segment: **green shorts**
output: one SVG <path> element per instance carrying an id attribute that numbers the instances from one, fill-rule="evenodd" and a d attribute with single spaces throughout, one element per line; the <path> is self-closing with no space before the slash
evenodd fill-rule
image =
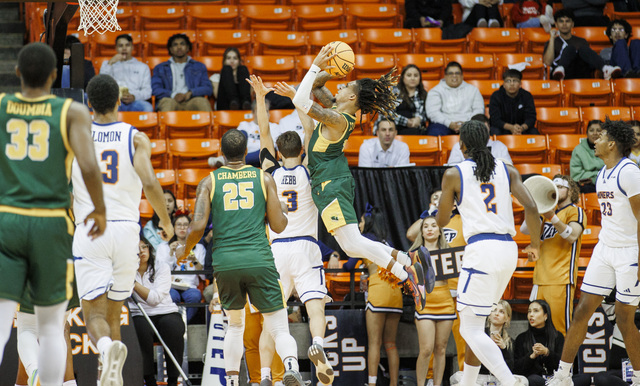
<path id="1" fill-rule="evenodd" d="M 21 302 L 26 289 L 34 305 L 47 306 L 58 304 L 71 298 L 73 274 L 72 245 L 73 223 L 66 215 L 60 216 L 53 214 L 63 210 L 56 210 L 50 211 L 42 210 L 43 217 L 4 212 L 0 212 L 0 298 Z M 46 217 L 46 213 L 52 213 L 51 217 Z"/>
<path id="2" fill-rule="evenodd" d="M 224 271 L 217 271 L 213 273 L 217 284 L 221 304 L 223 309 L 230 310 L 239 310 L 244 308 L 248 296 L 251 303 L 262 313 L 267 313 L 276 311 L 285 308 L 286 302 L 277 271 L 274 264 L 272 267 L 258 267 Z"/>
<path id="3" fill-rule="evenodd" d="M 328 231 L 333 234 L 336 229 L 348 224 L 359 223 L 353 206 L 355 185 L 353 178 L 348 177 L 346 178 L 340 178 L 323 182 L 313 187 L 312 192 L 312 196 L 315 204 Z"/>
<path id="4" fill-rule="evenodd" d="M 24 292 L 22 299 L 20 300 L 19 311 L 30 314 L 34 314 L 34 309 L 29 292 L 29 286 L 27 285 Z M 80 307 L 80 302 L 77 290 L 76 282 L 74 276 L 74 280 L 72 280 L 72 296 L 67 306 L 67 310 L 70 310 L 74 308 Z"/>

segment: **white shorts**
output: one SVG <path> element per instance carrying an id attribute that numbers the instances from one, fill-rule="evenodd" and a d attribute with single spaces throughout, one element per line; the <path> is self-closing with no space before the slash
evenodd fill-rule
<path id="1" fill-rule="evenodd" d="M 607 296 L 616 286 L 616 300 L 622 303 L 637 306 L 640 302 L 640 284 L 637 277 L 638 269 L 638 247 L 621 247 L 615 248 L 609 247 L 600 241 L 596 244 L 589 262 L 580 290 L 584 292 L 596 295 Z"/>
<path id="2" fill-rule="evenodd" d="M 77 226 L 73 241 L 73 253 L 75 270 L 79 299 L 92 300 L 105 293 L 110 300 L 117 301 L 125 300 L 131 295 L 137 270 L 139 266 L 138 252 L 139 248 L 139 239 L 140 225 L 130 221 L 109 221 L 104 234 L 93 241 L 87 236 L 91 223 L 87 226 L 81 224 Z"/>
<path id="3" fill-rule="evenodd" d="M 292 238 L 294 241 L 282 241 L 274 240 L 271 246 L 274 257 L 276 268 L 279 273 L 285 297 L 288 298 L 295 288 L 302 302 L 305 303 L 310 300 L 328 298 L 325 282 L 325 275 L 320 248 L 315 242 L 301 238 Z"/>
<path id="4" fill-rule="evenodd" d="M 463 258 L 462 269 L 459 276 L 457 291 L 457 309 L 459 313 L 466 307 L 470 307 L 475 314 L 481 316 L 488 316 L 492 308 L 501 298 L 516 268 L 518 251 L 516 242 L 487 239 L 474 242 L 466 246 Z"/>

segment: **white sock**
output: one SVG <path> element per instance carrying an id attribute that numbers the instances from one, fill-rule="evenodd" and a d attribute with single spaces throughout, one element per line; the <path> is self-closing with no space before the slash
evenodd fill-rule
<path id="1" fill-rule="evenodd" d="M 408 274 L 404 268 L 400 263 L 396 262 L 397 263 L 394 263 L 391 269 L 391 272 L 402 281 L 406 280 L 408 278 Z"/>
<path id="2" fill-rule="evenodd" d="M 96 344 L 99 353 L 104 356 L 104 355 L 106 351 L 112 343 L 112 339 L 109 337 L 105 336 L 105 337 L 100 338 Z"/>
<path id="3" fill-rule="evenodd" d="M 459 386 L 472 386 L 476 385 L 477 378 L 481 368 L 481 366 L 472 366 L 466 363 L 465 362 L 462 377 L 460 381 Z"/>
<path id="4" fill-rule="evenodd" d="M 39 346 L 37 334 L 37 324 L 35 315 L 22 312 L 18 312 L 16 316 L 17 334 L 17 346 L 20 359 L 25 369 L 26 373 L 30 378 L 38 367 L 38 356 Z"/>
<path id="5" fill-rule="evenodd" d="M 324 341 L 323 337 L 315 336 L 317 337 L 313 337 L 312 344 L 316 344 L 322 347 L 323 347 L 324 343 Z"/>
<path id="6" fill-rule="evenodd" d="M 407 253 L 403 251 L 398 251 L 396 259 L 397 262 L 405 266 L 410 266 L 411 264 L 411 259 Z"/>
<path id="7" fill-rule="evenodd" d="M 633 373 L 633 377 L 640 379 L 640 370 L 634 370 Z"/>
<path id="8" fill-rule="evenodd" d="M 290 370 L 299 371 L 298 360 L 294 357 L 288 357 L 283 360 L 283 363 L 285 367 L 285 371 Z"/>
<path id="9" fill-rule="evenodd" d="M 572 365 L 572 363 L 568 363 L 561 360 L 559 363 L 558 372 L 563 375 L 565 376 L 569 376 Z"/>
<path id="10" fill-rule="evenodd" d="M 64 324 L 67 301 L 51 306 L 34 306 L 37 324 L 39 344 L 38 363 L 38 371 L 41 386 L 58 386 L 62 384 L 65 370 L 67 345 L 64 336 Z"/>
<path id="11" fill-rule="evenodd" d="M 65 381 L 63 384 L 63 386 L 77 386 L 77 384 L 76 380 L 68 380 L 70 381 Z"/>
<path id="12" fill-rule="evenodd" d="M 368 383 L 370 384 L 374 384 L 374 386 L 377 382 L 377 376 L 368 376 Z"/>
<path id="13" fill-rule="evenodd" d="M 287 310 L 284 308 L 277 311 L 263 314 L 264 320 L 263 325 L 263 329 L 269 333 L 275 342 L 276 351 L 281 358 L 293 358 L 296 362 L 295 368 L 297 371 L 297 344 L 294 338 L 290 335 L 289 330 Z"/>
<path id="14" fill-rule="evenodd" d="M 225 370 L 228 372 L 239 371 L 242 358 L 244 351 L 243 341 L 245 322 L 245 309 L 239 310 L 226 310 L 229 320 L 227 331 L 224 340 L 224 349 L 223 347 Z M 238 385 L 237 380 L 234 385 Z"/>
<path id="15" fill-rule="evenodd" d="M 271 380 L 271 369 L 268 367 L 265 367 L 261 368 L 261 379 L 265 379 L 266 378 Z"/>
<path id="16" fill-rule="evenodd" d="M 226 381 L 227 386 L 239 386 L 239 375 L 232 375 L 230 376 L 225 376 L 227 383 Z"/>

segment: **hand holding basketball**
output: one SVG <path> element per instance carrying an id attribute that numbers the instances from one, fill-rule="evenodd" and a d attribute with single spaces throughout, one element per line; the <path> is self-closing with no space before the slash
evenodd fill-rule
<path id="1" fill-rule="evenodd" d="M 333 49 L 331 43 L 324 46 L 320 51 L 312 63 L 317 66 L 322 70 L 329 71 L 329 60 L 333 58 L 334 54 L 332 53 Z"/>
<path id="2" fill-rule="evenodd" d="M 329 64 L 326 71 L 334 77 L 344 77 L 354 68 L 355 62 L 355 55 L 351 47 L 346 43 L 339 41 L 335 41 L 327 45 L 332 47 L 332 55 L 328 58 Z"/>

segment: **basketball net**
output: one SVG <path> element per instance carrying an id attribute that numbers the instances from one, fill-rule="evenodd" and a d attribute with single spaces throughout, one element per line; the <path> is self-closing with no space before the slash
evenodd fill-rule
<path id="1" fill-rule="evenodd" d="M 122 30 L 121 29 L 117 22 L 117 10 L 118 0 L 78 0 L 80 15 L 80 21 L 78 31 L 84 31 L 85 36 L 96 32 L 103 34 L 108 31 L 111 32 Z"/>

